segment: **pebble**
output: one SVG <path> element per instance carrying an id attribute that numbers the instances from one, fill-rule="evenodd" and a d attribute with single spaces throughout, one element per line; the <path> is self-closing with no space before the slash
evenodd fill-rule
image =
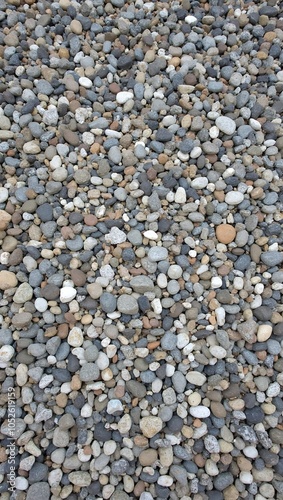
<path id="1" fill-rule="evenodd" d="M 108 498 L 112 500 L 178 498 L 238 499 L 244 497 L 274 498 L 282 493 L 282 397 L 283 282 L 282 263 L 282 89 L 281 52 L 283 24 L 276 1 L 230 7 L 227 2 L 127 3 L 122 0 L 83 2 L 58 1 L 45 10 L 40 3 L 11 0 L 1 3 L 1 40 L 0 125 L 0 353 L 2 398 L 1 453 L 9 439 L 8 400 L 16 399 L 15 413 L 16 469 L 20 471 L 15 484 L 19 498 Z M 2 452 L 1 494 L 9 497 L 6 455 Z"/>
<path id="2" fill-rule="evenodd" d="M 140 423 L 140 427 L 141 431 L 145 437 L 150 438 L 151 438 L 160 432 L 163 426 L 162 421 L 159 417 L 154 417 L 148 416 L 150 417 L 145 417 L 141 419 Z"/>

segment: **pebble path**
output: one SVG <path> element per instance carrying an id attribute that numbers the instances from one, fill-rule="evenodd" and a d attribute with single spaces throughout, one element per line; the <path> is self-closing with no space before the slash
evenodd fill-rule
<path id="1" fill-rule="evenodd" d="M 0 495 L 2 500 L 102 500 L 239 500 L 283 499 L 283 307 L 282 302 L 283 280 L 283 156 L 283 6 L 281 1 L 174 0 L 170 1 L 82 0 L 0 0 L 0 422 Z M 14 483 L 7 455 L 11 435 L 11 397 L 14 393 Z"/>

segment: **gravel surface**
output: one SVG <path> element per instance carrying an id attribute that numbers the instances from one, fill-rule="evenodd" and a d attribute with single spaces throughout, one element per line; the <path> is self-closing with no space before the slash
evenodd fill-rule
<path id="1" fill-rule="evenodd" d="M 283 499 L 283 374 L 283 242 L 282 229 L 283 197 L 283 68 L 283 17 L 281 1 L 193 1 L 152 2 L 116 0 L 44 1 L 0 0 L 0 386 L 0 495 L 2 500 L 108 499 L 113 500 L 239 500 Z"/>

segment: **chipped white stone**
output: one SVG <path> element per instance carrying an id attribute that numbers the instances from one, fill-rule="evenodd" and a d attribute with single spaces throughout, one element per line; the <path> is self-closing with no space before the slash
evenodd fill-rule
<path id="1" fill-rule="evenodd" d="M 63 287 L 60 291 L 60 301 L 63 303 L 67 303 L 72 301 L 76 296 L 77 292 L 73 287 L 67 286 L 65 287 Z"/>
<path id="2" fill-rule="evenodd" d="M 116 96 L 116 99 L 119 104 L 124 104 L 128 101 L 133 98 L 133 96 L 132 92 L 126 91 L 120 91 L 122 92 L 118 92 Z"/>

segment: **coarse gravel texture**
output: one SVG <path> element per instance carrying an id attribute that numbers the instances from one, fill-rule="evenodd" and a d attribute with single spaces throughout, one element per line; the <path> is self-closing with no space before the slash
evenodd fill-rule
<path id="1" fill-rule="evenodd" d="M 283 355 L 283 238 L 282 233 L 283 187 L 283 4 L 279 1 L 190 1 L 152 2 L 116 0 L 71 1 L 0 0 L 0 401 L 0 500 L 100 500 L 161 500 L 248 500 L 283 499 Z M 15 491 L 9 491 L 11 467 L 6 457 L 11 439 L 15 440 Z M 11 438 L 7 407 L 11 393 L 15 395 L 15 425 Z"/>

